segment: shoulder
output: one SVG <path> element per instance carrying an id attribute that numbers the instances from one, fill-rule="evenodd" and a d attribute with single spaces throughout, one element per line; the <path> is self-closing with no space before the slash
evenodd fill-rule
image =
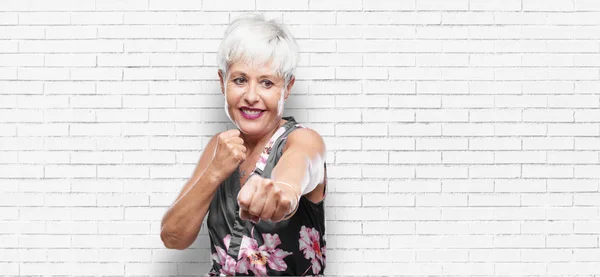
<path id="1" fill-rule="evenodd" d="M 291 147 L 296 148 L 306 148 L 304 147 L 315 148 L 324 151 L 325 149 L 325 144 L 323 139 L 321 135 L 317 132 L 309 128 L 303 127 L 305 128 L 298 128 L 289 133 L 287 137 L 287 141 L 283 149 L 284 152 Z"/>

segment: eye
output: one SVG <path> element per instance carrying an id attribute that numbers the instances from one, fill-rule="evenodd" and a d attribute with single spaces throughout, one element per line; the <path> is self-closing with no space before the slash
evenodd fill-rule
<path id="1" fill-rule="evenodd" d="M 245 81 L 245 78 L 241 77 L 240 77 L 233 79 L 234 83 L 239 85 L 241 81 Z"/>
<path id="2" fill-rule="evenodd" d="M 267 86 L 265 87 L 270 88 L 273 84 L 272 82 L 268 80 L 264 80 L 263 83 Z"/>

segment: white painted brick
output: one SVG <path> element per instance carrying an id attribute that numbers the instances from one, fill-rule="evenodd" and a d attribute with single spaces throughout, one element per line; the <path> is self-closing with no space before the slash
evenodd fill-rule
<path id="1" fill-rule="evenodd" d="M 437 136 L 441 135 L 442 131 L 441 125 L 435 124 L 413 123 L 411 124 L 389 124 L 390 135 L 397 136 Z"/>
<path id="2" fill-rule="evenodd" d="M 79 235 L 75 235 L 71 236 L 72 240 L 71 247 L 76 248 L 96 248 L 100 247 L 107 248 L 119 248 L 124 246 L 123 240 L 125 239 L 121 236 L 109 235 L 88 235 L 83 234 Z"/>
<path id="3" fill-rule="evenodd" d="M 334 186 L 335 190 L 332 191 L 339 192 L 363 192 L 367 191 L 374 192 L 387 192 L 388 183 L 384 181 L 375 181 L 371 180 L 367 181 L 357 180 L 337 180 L 334 182 L 329 183 Z M 333 167 L 328 167 L 328 177 L 334 177 L 335 172 L 331 169 L 336 169 Z"/>
<path id="4" fill-rule="evenodd" d="M 527 263 L 501 263 L 494 265 L 494 273 L 498 272 L 499 274 L 506 275 L 515 274 L 540 275 L 544 275 L 546 272 L 546 263 L 535 263 L 529 262 Z"/>
<path id="5" fill-rule="evenodd" d="M 494 194 L 490 195 L 482 194 L 473 194 L 468 196 L 468 205 L 471 206 L 520 206 L 520 199 L 519 195 L 503 194 Z"/>
<path id="6" fill-rule="evenodd" d="M 5 150 L 34 150 L 43 148 L 44 139 L 40 138 L 26 138 L 10 137 L 5 138 L 0 138 L 0 142 L 2 142 L 0 145 L 0 149 Z"/>
<path id="7" fill-rule="evenodd" d="M 125 163 L 140 164 L 144 164 L 148 163 L 153 164 L 171 164 L 175 163 L 175 153 L 167 151 L 137 151 L 133 152 L 129 152 L 123 153 L 123 162 Z"/>
<path id="8" fill-rule="evenodd" d="M 474 166 L 469 168 L 469 177 L 474 178 L 511 178 L 522 177 L 521 172 L 522 170 L 520 166 L 504 165 L 506 166 L 500 165 L 482 165 L 480 166 Z M 524 172 L 522 175 L 526 175 Z"/>
<path id="9" fill-rule="evenodd" d="M 334 164 L 329 164 L 328 162 L 327 167 L 327 177 L 330 178 L 360 178 L 361 176 L 361 171 L 362 171 L 361 167 L 343 165 L 337 166 Z"/>
<path id="10" fill-rule="evenodd" d="M 175 79 L 176 73 L 175 69 L 171 68 L 125 68 L 123 71 L 123 80 L 171 80 Z"/>
<path id="11" fill-rule="evenodd" d="M 109 152 L 74 152 L 70 154 L 70 162 L 76 164 L 120 164 L 123 159 L 121 153 Z"/>
<path id="12" fill-rule="evenodd" d="M 335 110 L 327 109 L 312 109 L 308 114 L 308 121 L 313 122 L 361 122 L 361 113 L 359 109 L 339 109 Z M 297 117 L 296 120 L 300 120 Z"/>
<path id="13" fill-rule="evenodd" d="M 410 138 L 362 138 L 362 149 L 369 150 L 413 150 L 415 144 L 414 139 Z M 391 157 L 395 155 L 394 152 L 390 152 Z M 405 151 L 401 153 L 406 153 Z"/>
<path id="14" fill-rule="evenodd" d="M 40 165 L 30 165 L 18 164 L 16 165 L 0 165 L 0 177 L 5 178 L 44 178 L 44 167 Z"/>
<path id="15" fill-rule="evenodd" d="M 48 137 L 44 139 L 44 148 L 51 150 L 92 150 L 96 149 L 96 140 L 92 138 L 85 138 L 63 137 Z"/>
<path id="16" fill-rule="evenodd" d="M 445 164 L 463 164 L 467 163 L 474 164 L 487 164 L 494 163 L 494 154 L 490 152 L 474 151 L 445 151 L 447 152 L 442 152 L 441 157 L 441 162 Z"/>
<path id="17" fill-rule="evenodd" d="M 355 151 L 350 152 L 342 151 L 338 151 L 336 154 L 336 163 L 354 163 L 377 164 L 388 164 L 388 153 L 383 151 L 363 151 L 359 152 Z"/>
<path id="18" fill-rule="evenodd" d="M 511 248 L 520 247 L 537 248 L 541 248 L 545 247 L 545 236 L 541 235 L 516 235 L 512 236 L 500 236 L 494 237 L 494 248 Z"/>
<path id="19" fill-rule="evenodd" d="M 69 132 L 69 124 L 24 124 L 19 126 L 18 126 L 17 130 L 18 136 L 26 137 L 49 136 L 67 136 Z"/>
<path id="20" fill-rule="evenodd" d="M 415 199 L 412 195 L 396 194 L 374 194 L 370 195 L 362 195 L 362 205 L 365 206 L 390 207 L 393 206 L 415 206 Z"/>
<path id="21" fill-rule="evenodd" d="M 389 192 L 409 192 L 413 191 L 418 192 L 441 192 L 441 184 L 437 181 L 433 181 L 416 180 L 412 181 L 393 181 L 395 182 L 390 184 Z M 409 173 L 413 173 L 408 171 L 404 174 Z"/>
<path id="22" fill-rule="evenodd" d="M 121 134 L 121 124 L 115 123 L 97 123 L 93 124 L 83 123 L 78 124 L 71 124 L 69 130 L 69 134 L 72 136 L 116 136 Z"/>
<path id="23" fill-rule="evenodd" d="M 580 193 L 582 194 L 574 195 L 574 202 L 575 206 L 597 206 L 600 202 L 598 201 L 600 196 L 600 195 L 591 193 Z"/>
<path id="24" fill-rule="evenodd" d="M 95 118 L 95 114 L 93 110 L 80 109 L 79 108 L 75 109 L 50 109 L 44 111 L 44 120 L 47 122 L 92 122 Z M 79 98 L 79 102 L 84 103 L 85 99 Z M 70 103 L 74 103 L 73 99 L 70 99 Z"/>
<path id="25" fill-rule="evenodd" d="M 97 173 L 98 177 L 103 178 L 117 177 L 122 178 L 149 178 L 149 169 L 147 166 L 129 165 L 120 166 L 110 165 L 97 165 Z"/>
<path id="26" fill-rule="evenodd" d="M 521 196 L 521 206 L 547 206 L 551 204 L 549 203 L 554 203 L 555 206 L 571 206 L 573 203 L 572 197 L 570 195 L 560 194 L 545 194 L 541 195 L 537 194 L 525 194 Z"/>
<path id="27" fill-rule="evenodd" d="M 587 180 L 570 179 L 566 180 L 547 180 L 548 186 L 548 192 L 593 192 L 598 190 L 598 182 L 594 180 Z"/>
<path id="28" fill-rule="evenodd" d="M 16 152 L 0 151 L 0 163 L 17 163 L 18 159 L 18 153 Z"/>
<path id="29" fill-rule="evenodd" d="M 545 166 L 523 165 L 523 177 L 537 177 L 541 176 L 558 178 L 565 177 L 573 177 L 573 166 Z"/>
<path id="30" fill-rule="evenodd" d="M 175 40 L 153 39 L 134 39 L 130 40 L 124 40 L 123 43 L 125 51 L 130 53 L 135 52 L 174 52 L 179 46 Z M 186 44 L 186 41 L 181 41 L 182 46 Z M 197 51 L 201 51 L 201 49 L 196 47 Z"/>
<path id="31" fill-rule="evenodd" d="M 574 111 L 565 109 L 555 110 L 529 109 L 524 111 L 523 112 L 523 121 L 528 122 L 574 122 Z"/>
<path id="32" fill-rule="evenodd" d="M 442 215 L 441 216 L 443 220 L 490 220 L 493 215 L 493 211 L 487 208 L 459 207 L 448 207 L 450 208 L 445 208 L 441 211 Z"/>
<path id="33" fill-rule="evenodd" d="M 387 133 L 387 126 L 384 124 L 373 123 L 369 124 L 337 124 L 335 129 L 338 136 L 385 136 Z"/>
<path id="34" fill-rule="evenodd" d="M 426 221 L 431 220 L 441 220 L 442 213 L 440 208 L 424 208 L 414 207 L 406 208 L 402 207 L 402 208 L 393 207 L 389 209 L 389 218 L 392 220 L 409 220 L 413 221 L 418 220 Z"/>
<path id="35" fill-rule="evenodd" d="M 42 180 L 31 179 L 27 180 L 22 180 L 18 183 L 19 191 L 26 192 L 70 192 L 70 185 L 68 181 L 57 179 L 50 179 Z M 8 184 L 4 184 L 2 185 L 8 186 Z M 16 182 L 12 182 L 13 184 Z"/>
<path id="36" fill-rule="evenodd" d="M 495 180 L 494 191 L 499 192 L 546 192 L 546 185 L 545 181 L 528 179 L 526 180 Z"/>
<path id="37" fill-rule="evenodd" d="M 335 222 L 331 222 L 327 224 L 327 234 L 336 235 L 344 235 L 361 234 L 361 223 L 359 222 L 353 222 L 337 221 Z"/>
<path id="38" fill-rule="evenodd" d="M 150 0 L 149 3 L 149 10 L 201 10 L 201 6 L 202 8 L 201 2 L 189 0 L 180 0 L 174 1 L 168 4 L 168 6 L 165 2 L 158 0 Z"/>
<path id="39" fill-rule="evenodd" d="M 598 96 L 592 95 L 586 96 L 588 95 L 580 95 L 576 96 L 570 95 L 564 95 L 560 96 L 548 96 L 548 106 L 555 108 L 565 108 L 569 107 L 576 108 L 597 108 L 599 105 Z"/>
<path id="40" fill-rule="evenodd" d="M 555 138 L 547 137 L 549 138 L 523 138 L 522 141 L 523 141 L 522 145 L 524 150 L 570 150 L 574 149 L 574 140 L 569 138 L 563 138 L 559 137 Z"/>
<path id="41" fill-rule="evenodd" d="M 362 122 L 414 122 L 415 112 L 411 110 L 401 109 L 391 109 L 388 108 L 384 109 L 370 109 L 367 111 L 362 112 Z"/>
<path id="42" fill-rule="evenodd" d="M 578 261 L 589 261 L 591 262 L 596 261 L 596 258 L 599 253 L 599 249 L 573 249 L 572 254 L 574 259 Z M 562 251 L 568 252 L 570 250 L 566 249 Z"/>
<path id="43" fill-rule="evenodd" d="M 413 234 L 415 231 L 415 223 L 400 221 L 371 221 L 363 223 L 363 234 L 386 234 L 390 235 L 405 234 Z"/>
<path id="44" fill-rule="evenodd" d="M 469 0 L 469 10 L 486 11 L 521 11 L 521 0 Z"/>
<path id="45" fill-rule="evenodd" d="M 555 234 L 568 234 L 573 232 L 573 224 L 568 222 L 560 222 L 542 221 L 538 222 L 534 221 L 526 221 L 521 224 L 521 229 L 523 234 L 548 234 L 546 233 Z"/>
<path id="46" fill-rule="evenodd" d="M 565 164 L 594 164 L 598 162 L 598 153 L 593 152 L 575 151 L 555 151 L 553 152 L 549 151 L 547 155 L 548 155 L 548 163 Z"/>
<path id="47" fill-rule="evenodd" d="M 354 95 L 352 96 L 335 96 L 335 106 L 341 108 L 347 108 L 368 107 L 366 108 L 375 107 L 388 107 L 388 97 L 381 95 Z"/>
<path id="48" fill-rule="evenodd" d="M 474 249 L 470 250 L 470 254 L 469 259 L 470 261 L 489 262 L 516 262 L 520 260 L 520 250 L 516 249 L 499 249 L 495 248 L 490 250 L 486 249 Z"/>
<path id="49" fill-rule="evenodd" d="M 363 90 L 365 94 L 413 94 L 416 90 L 416 86 L 414 82 L 408 81 L 363 81 Z"/>
<path id="50" fill-rule="evenodd" d="M 518 234 L 521 232 L 521 228 L 519 222 L 499 221 L 479 221 L 477 222 L 470 223 L 468 234 L 490 234 L 488 233 L 497 234 Z"/>
<path id="51" fill-rule="evenodd" d="M 523 0 L 523 5 L 522 7 L 524 11 L 571 11 L 574 9 L 573 5 L 573 1 L 557 0 L 544 1 L 538 0 Z"/>
<path id="52" fill-rule="evenodd" d="M 389 152 L 389 163 L 392 164 L 437 164 L 441 162 L 441 152 L 433 152 L 429 151 L 425 152 L 413 151 L 409 151 L 395 152 Z"/>
<path id="53" fill-rule="evenodd" d="M 136 108 L 129 109 L 127 108 L 123 108 L 121 109 L 94 109 L 95 115 L 95 122 L 145 122 L 149 120 L 149 114 L 148 110 Z M 128 124 L 123 124 L 123 134 L 129 133 L 128 132 L 130 125 Z"/>
<path id="54" fill-rule="evenodd" d="M 40 249 L 3 249 L 3 255 L 1 259 L 4 261 L 19 262 L 42 262 L 46 261 L 46 250 Z M 1 267 L 4 269 L 4 266 Z"/>
<path id="55" fill-rule="evenodd" d="M 20 218 L 19 212 L 20 214 L 19 208 L 15 207 L 0 207 L 0 211 L 3 213 L 0 213 L 0 219 L 5 220 L 19 220 Z M 1 241 L 3 236 L 0 236 L 0 239 Z"/>
<path id="56" fill-rule="evenodd" d="M 594 138 L 577 138 L 575 141 L 575 149 L 580 150 L 580 149 L 587 150 L 596 150 L 600 149 L 600 144 L 597 142 L 600 142 L 600 139 Z"/>
<path id="57" fill-rule="evenodd" d="M 95 195 L 91 194 L 48 194 L 44 196 L 44 201 L 45 205 L 50 206 L 96 206 L 96 199 Z"/>
<path id="58" fill-rule="evenodd" d="M 74 108 L 120 108 L 122 105 L 122 101 L 123 101 L 121 96 L 107 96 L 87 95 L 85 96 L 70 96 L 70 106 Z"/>
<path id="59" fill-rule="evenodd" d="M 98 206 L 108 206 L 106 207 L 113 206 L 147 206 L 149 202 L 147 195 L 139 194 L 123 194 L 119 195 L 107 194 L 99 194 L 97 197 Z"/>
<path id="60" fill-rule="evenodd" d="M 424 194 L 422 195 L 416 195 L 416 206 L 424 207 L 435 206 L 433 207 L 452 206 L 467 206 L 467 195 L 453 195 L 431 194 Z"/>
<path id="61" fill-rule="evenodd" d="M 381 236 L 352 235 L 339 235 L 335 236 L 330 236 L 327 238 L 328 242 L 327 241 L 328 246 L 332 246 L 334 248 L 342 248 L 340 249 L 349 248 L 362 248 L 380 249 L 389 247 L 389 241 L 387 237 Z"/>

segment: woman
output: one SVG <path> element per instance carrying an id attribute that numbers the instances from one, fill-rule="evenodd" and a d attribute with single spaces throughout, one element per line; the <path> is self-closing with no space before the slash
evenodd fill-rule
<path id="1" fill-rule="evenodd" d="M 193 175 L 185 185 L 177 199 L 164 216 L 162 223 L 161 238 L 167 248 L 184 249 L 193 243 L 197 236 L 204 218 L 208 213 L 207 224 L 211 242 L 212 268 L 205 276 L 228 275 L 322 275 L 325 268 L 325 224 L 324 201 L 326 191 L 325 144 L 318 133 L 299 124 L 291 117 L 282 117 L 283 108 L 295 81 L 294 72 L 297 65 L 298 48 L 295 40 L 286 27 L 271 20 L 267 22 L 261 15 L 247 14 L 235 19 L 227 29 L 217 55 L 221 88 L 225 98 L 225 112 L 237 128 L 217 134 L 208 142 Z"/>

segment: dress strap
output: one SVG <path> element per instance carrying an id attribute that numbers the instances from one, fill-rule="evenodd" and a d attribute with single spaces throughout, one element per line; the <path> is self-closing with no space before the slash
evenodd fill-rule
<path id="1" fill-rule="evenodd" d="M 280 127 L 274 134 L 266 145 L 261 154 L 255 166 L 253 172 L 262 176 L 262 174 L 265 170 L 265 168 L 270 160 L 275 159 L 279 157 L 272 157 L 275 155 L 271 155 L 272 150 L 274 149 L 274 145 L 277 145 L 278 140 L 286 140 L 287 136 L 293 129 L 300 128 L 307 128 L 302 125 L 296 122 L 294 118 L 290 116 L 291 117 L 283 117 L 289 121 Z"/>

